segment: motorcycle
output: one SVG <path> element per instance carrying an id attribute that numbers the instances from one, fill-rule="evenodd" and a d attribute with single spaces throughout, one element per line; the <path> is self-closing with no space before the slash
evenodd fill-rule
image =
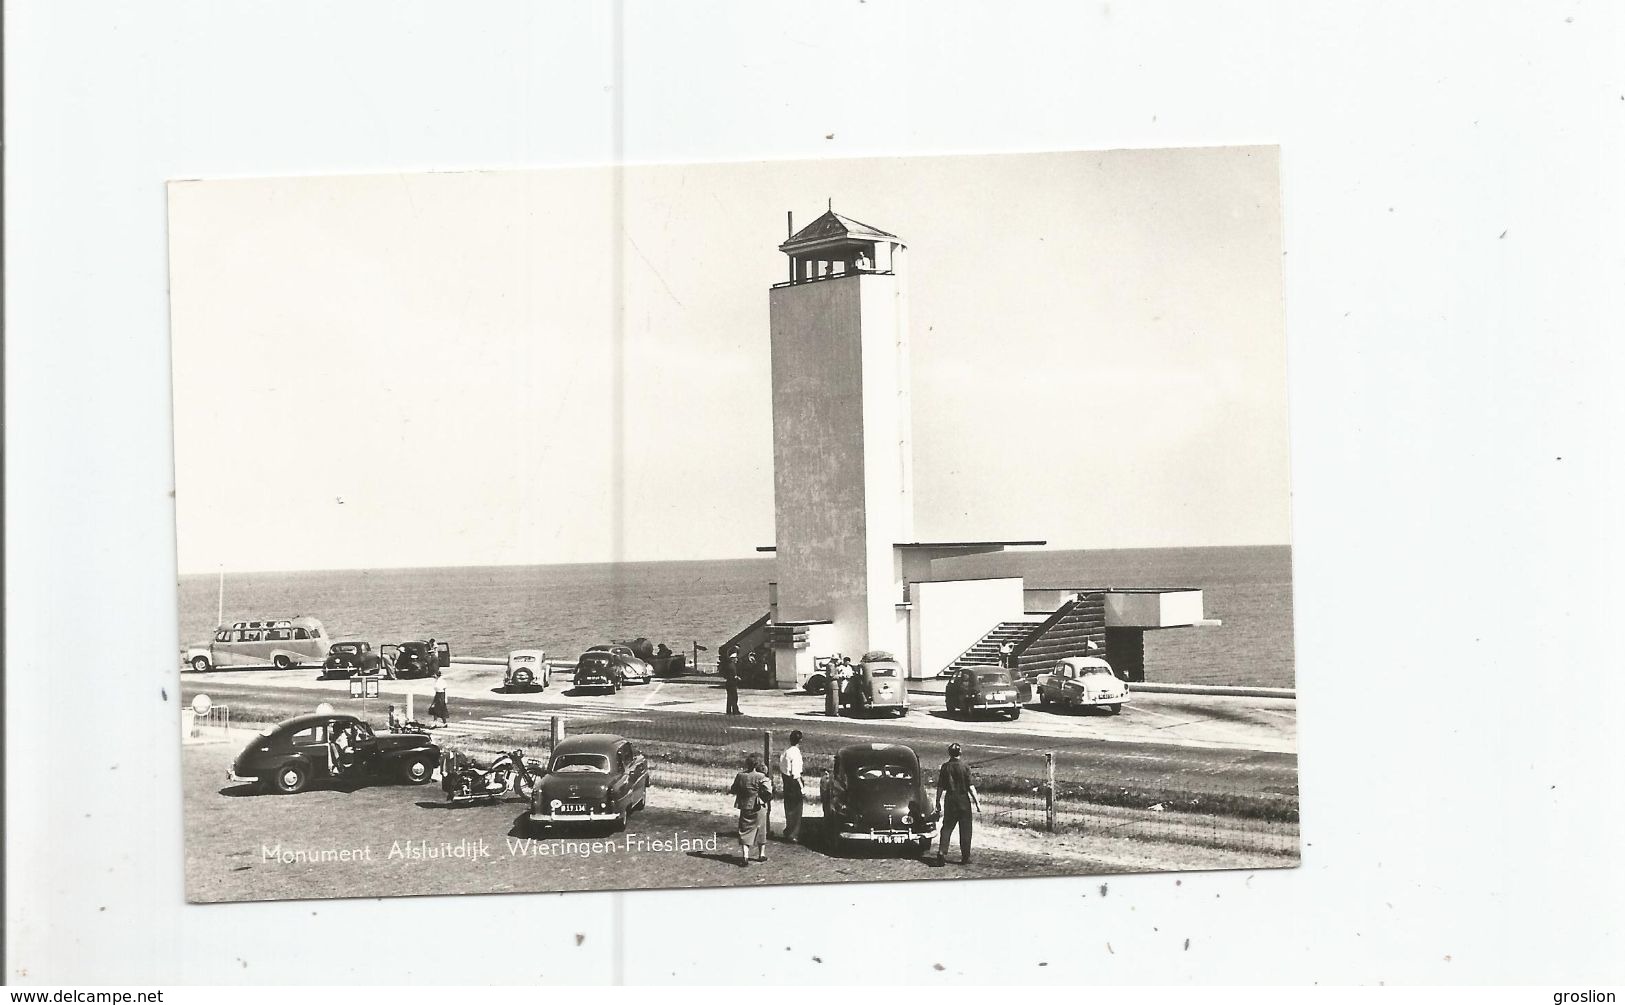
<path id="1" fill-rule="evenodd" d="M 441 765 L 442 787 L 449 803 L 455 804 L 501 799 L 511 790 L 528 798 L 535 779 L 542 772 L 542 765 L 533 759 L 526 760 L 522 749 L 498 754 L 489 765 L 483 767 L 460 752 L 450 751 L 443 752 Z"/>

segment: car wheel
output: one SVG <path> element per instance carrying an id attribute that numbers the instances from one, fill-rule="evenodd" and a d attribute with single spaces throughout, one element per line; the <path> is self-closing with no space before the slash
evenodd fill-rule
<path id="1" fill-rule="evenodd" d="M 403 766 L 402 773 L 405 780 L 412 784 L 424 784 L 430 781 L 433 775 L 435 767 L 435 761 L 425 756 L 411 758 Z"/>
<path id="2" fill-rule="evenodd" d="M 309 784 L 309 770 L 303 765 L 296 761 L 286 763 L 278 768 L 273 777 L 272 783 L 277 791 L 283 794 L 296 794 L 303 791 Z"/>
<path id="3" fill-rule="evenodd" d="M 1121 712 L 1123 707 L 1121 703 L 1116 703 L 1108 705 L 1109 714 L 1114 715 L 1119 715 Z"/>
<path id="4" fill-rule="evenodd" d="M 627 809 L 621 809 L 617 815 L 614 824 L 616 831 L 624 831 L 627 827 L 629 812 Z"/>
<path id="5" fill-rule="evenodd" d="M 896 709 L 896 718 L 903 718 L 908 712 L 907 706 Z"/>
<path id="6" fill-rule="evenodd" d="M 1040 692 L 1039 699 L 1041 707 L 1048 708 L 1051 703 L 1048 693 Z"/>
<path id="7" fill-rule="evenodd" d="M 276 670 L 288 670 L 292 665 L 291 660 L 286 656 L 282 655 L 278 655 L 273 658 L 273 664 Z"/>
<path id="8" fill-rule="evenodd" d="M 207 672 L 210 668 L 210 662 L 207 656 L 200 655 L 192 658 L 190 665 L 194 672 Z"/>
<path id="9" fill-rule="evenodd" d="M 1008 719 L 1012 721 L 1019 719 L 1022 710 L 1019 708 L 1009 710 Z"/>

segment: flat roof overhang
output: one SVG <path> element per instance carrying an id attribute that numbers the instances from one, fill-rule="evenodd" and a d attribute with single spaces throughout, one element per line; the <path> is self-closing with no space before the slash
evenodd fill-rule
<path id="1" fill-rule="evenodd" d="M 894 543 L 893 548 L 912 550 L 926 550 L 950 552 L 960 552 L 968 554 L 1000 550 L 1006 547 L 1035 547 L 1047 545 L 1047 540 L 1003 540 L 999 541 L 938 542 L 916 542 Z M 771 553 L 777 550 L 775 546 L 758 546 L 755 550 L 760 553 Z"/>

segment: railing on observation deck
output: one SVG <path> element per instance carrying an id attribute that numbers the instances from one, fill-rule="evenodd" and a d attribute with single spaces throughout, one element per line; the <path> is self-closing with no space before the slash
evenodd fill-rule
<path id="1" fill-rule="evenodd" d="M 871 275 L 883 276 L 896 274 L 893 270 L 885 270 L 869 269 L 827 274 L 805 278 L 780 282 L 772 284 L 773 289 L 797 285 L 803 285 L 825 281 Z"/>

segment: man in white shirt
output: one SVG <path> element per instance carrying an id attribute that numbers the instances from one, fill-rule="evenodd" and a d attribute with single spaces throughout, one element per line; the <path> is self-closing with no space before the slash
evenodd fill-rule
<path id="1" fill-rule="evenodd" d="M 797 842 L 801 820 L 803 801 L 802 776 L 803 772 L 803 759 L 799 744 L 803 737 L 801 731 L 793 730 L 789 737 L 789 744 L 780 756 L 779 765 L 781 780 L 782 803 L 785 820 L 783 841 Z"/>

